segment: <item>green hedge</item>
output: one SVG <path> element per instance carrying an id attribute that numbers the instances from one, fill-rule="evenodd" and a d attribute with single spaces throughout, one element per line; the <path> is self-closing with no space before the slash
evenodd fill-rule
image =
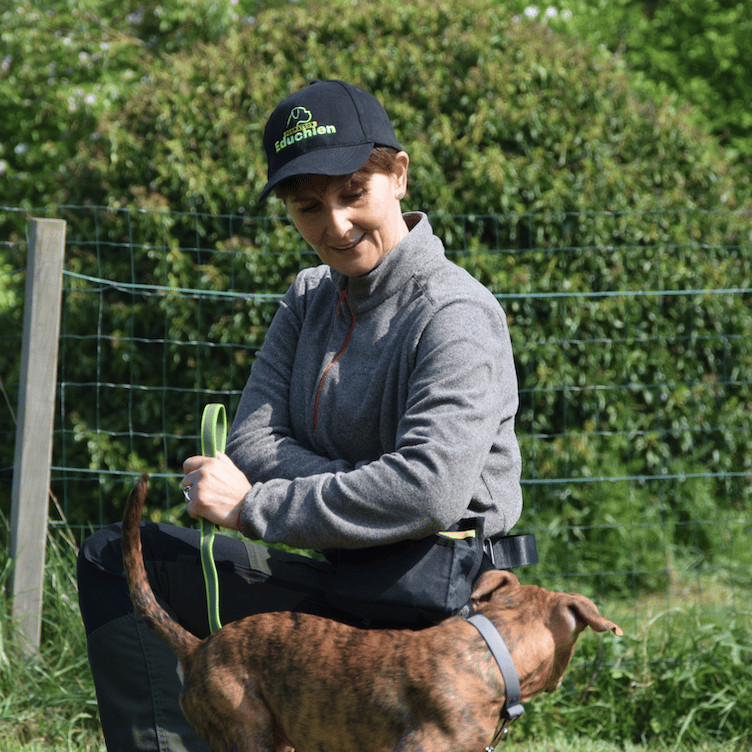
<path id="1" fill-rule="evenodd" d="M 64 196 L 67 201 L 215 212 L 254 211 L 253 201 L 264 181 L 265 170 L 259 135 L 267 116 L 278 99 L 316 77 L 345 77 L 382 98 L 413 158 L 411 196 L 414 206 L 437 214 L 578 211 L 636 209 L 736 208 L 734 176 L 709 137 L 687 122 L 689 113 L 635 98 L 625 68 L 616 57 L 554 33 L 545 25 L 514 20 L 497 2 L 477 1 L 461 5 L 421 2 L 402 9 L 371 3 L 318 9 L 316 14 L 302 8 L 261 14 L 253 23 L 211 45 L 196 44 L 193 53 L 181 52 L 153 69 L 150 79 L 101 121 L 96 149 L 87 143 L 69 165 Z"/>
<path id="2" fill-rule="evenodd" d="M 124 491 L 117 473 L 144 469 L 168 477 L 193 449 L 200 406 L 214 397 L 234 406 L 279 295 L 300 267 L 315 261 L 283 218 L 277 201 L 260 208 L 253 202 L 266 178 L 259 137 L 274 103 L 313 77 L 342 77 L 367 88 L 383 100 L 412 159 L 407 206 L 429 212 L 451 255 L 497 293 L 510 318 L 521 386 L 520 436 L 525 460 L 527 509 L 521 525 L 538 529 L 546 572 L 590 575 L 585 591 L 606 571 L 610 588 L 656 587 L 675 558 L 720 566 L 750 562 L 739 542 L 719 539 L 720 526 L 748 515 L 751 495 L 750 384 L 752 316 L 748 292 L 717 294 L 714 289 L 750 290 L 750 207 L 740 204 L 739 175 L 685 110 L 636 96 L 623 63 L 609 54 L 512 14 L 486 0 L 460 4 L 421 0 L 401 9 L 378 3 L 263 12 L 217 41 L 165 56 L 123 100 L 99 113 L 96 139 L 85 138 L 57 175 L 59 204 L 103 208 L 59 210 L 70 222 L 60 429 L 55 464 L 106 470 L 103 482 L 79 485 L 72 475 L 60 481 L 72 523 L 119 517 Z M 181 500 L 167 477 L 163 487 L 168 506 Z M 267 294 L 251 301 L 210 291 Z M 179 292 L 193 287 L 208 292 L 203 297 Z"/>
<path id="3" fill-rule="evenodd" d="M 693 104 L 697 121 L 707 123 L 729 158 L 745 166 L 748 175 L 752 162 L 752 114 L 749 109 L 748 81 L 752 63 L 752 15 L 747 4 L 738 0 L 676 0 L 672 2 L 653 2 L 649 0 L 586 0 L 568 5 L 575 10 L 567 19 L 558 14 L 550 23 L 605 47 L 623 58 L 630 69 L 639 75 L 642 87 L 660 97 L 666 97 Z"/>

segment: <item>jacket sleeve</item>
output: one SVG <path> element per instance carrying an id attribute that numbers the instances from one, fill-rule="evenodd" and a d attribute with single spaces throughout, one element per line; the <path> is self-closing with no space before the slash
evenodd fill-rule
<path id="1" fill-rule="evenodd" d="M 227 453 L 253 485 L 277 479 L 289 481 L 315 475 L 350 471 L 353 467 L 343 460 L 334 460 L 316 453 L 301 445 L 293 435 L 290 417 L 290 381 L 301 325 L 299 302 L 305 298 L 293 285 L 283 299 L 269 328 L 262 348 L 253 366 L 252 372 L 244 391 L 227 441 Z"/>
<path id="2" fill-rule="evenodd" d="M 399 421 L 395 449 L 375 460 L 352 467 L 313 456 L 306 460 L 310 472 L 292 477 L 265 473 L 263 480 L 254 484 L 244 503 L 241 518 L 243 533 L 253 538 L 307 548 L 355 548 L 385 544 L 408 538 L 419 538 L 443 530 L 468 514 L 468 506 L 479 485 L 483 486 L 483 469 L 501 432 L 514 442 L 505 464 L 506 483 L 518 487 L 520 467 L 513 426 L 517 405 L 517 383 L 506 325 L 501 307 L 460 300 L 448 304 L 431 317 L 421 334 L 410 379 L 405 410 Z M 283 385 L 269 408 L 275 425 L 284 419 Z M 283 317 L 273 334 L 273 341 L 284 339 L 282 328 L 295 326 Z M 276 441 L 288 444 L 286 450 L 298 452 L 290 437 L 278 436 Z M 520 513 L 510 512 L 509 528 Z"/>

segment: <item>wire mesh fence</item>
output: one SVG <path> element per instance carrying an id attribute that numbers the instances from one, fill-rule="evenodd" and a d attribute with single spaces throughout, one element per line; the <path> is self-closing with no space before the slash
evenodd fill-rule
<path id="1" fill-rule="evenodd" d="M 517 430 L 523 457 L 524 513 L 515 531 L 536 533 L 541 562 L 524 575 L 546 585 L 629 602 L 637 614 L 687 598 L 717 613 L 745 610 L 752 582 L 752 514 L 752 266 L 748 216 L 687 210 L 683 212 L 595 212 L 548 215 L 435 216 L 430 218 L 450 257 L 489 287 L 507 312 L 518 371 L 520 402 Z M 21 332 L 25 217 L 44 214 L 68 220 L 51 489 L 61 513 L 52 512 L 50 526 L 66 524 L 80 533 L 119 519 L 130 484 L 141 471 L 151 473 L 151 516 L 188 525 L 179 484 L 183 459 L 196 452 L 201 412 L 206 402 L 224 402 L 231 416 L 281 295 L 300 268 L 319 262 L 284 218 L 145 211 L 63 206 L 37 213 L 5 208 L 0 259 L 1 373 L 6 416 L 0 424 L 3 495 L 9 496 Z"/>

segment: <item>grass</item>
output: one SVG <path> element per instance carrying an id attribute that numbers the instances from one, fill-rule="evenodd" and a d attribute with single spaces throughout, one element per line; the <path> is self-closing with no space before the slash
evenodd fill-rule
<path id="1" fill-rule="evenodd" d="M 747 709 L 752 692 L 752 620 L 747 606 L 725 613 L 729 589 L 718 583 L 703 588 L 705 602 L 700 602 L 695 591 L 677 583 L 671 594 L 671 608 L 666 608 L 667 599 L 645 598 L 635 604 L 613 603 L 601 608 L 625 628 L 625 637 L 584 635 L 559 691 L 532 701 L 501 747 L 518 752 L 646 752 L 663 749 L 683 752 L 752 751 L 752 726 Z M 37 657 L 27 657 L 21 649 L 10 616 L 10 604 L 2 589 L 0 607 L 0 752 L 63 752 L 104 751 L 74 581 L 76 544 L 65 530 L 53 527 L 48 534 L 45 598 L 41 650 Z M 0 585 L 5 585 L 12 568 L 4 545 L 0 557 Z M 750 603 L 749 589 L 735 596 L 736 603 Z"/>
<path id="2" fill-rule="evenodd" d="M 21 641 L 10 619 L 11 605 L 3 586 L 0 610 L 0 750 L 32 750 L 36 748 L 67 750 L 104 750 L 91 677 L 88 667 L 84 632 L 78 609 L 75 579 L 75 545 L 67 532 L 54 529 L 48 533 L 45 592 L 41 648 L 38 655 L 29 656 L 20 647 Z M 11 564 L 4 545 L 0 563 L 0 585 L 6 586 L 11 570 Z"/>

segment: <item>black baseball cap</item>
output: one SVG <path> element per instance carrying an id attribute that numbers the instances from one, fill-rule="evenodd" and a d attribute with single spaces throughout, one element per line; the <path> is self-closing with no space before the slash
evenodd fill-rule
<path id="1" fill-rule="evenodd" d="M 272 189 L 285 179 L 306 174 L 334 176 L 351 174 L 363 167 L 375 145 L 401 149 L 388 116 L 380 102 L 371 94 L 353 85 L 337 80 L 314 81 L 307 87 L 289 96 L 277 106 L 266 125 L 263 141 L 268 163 L 268 181 L 258 200 L 263 201 Z"/>

